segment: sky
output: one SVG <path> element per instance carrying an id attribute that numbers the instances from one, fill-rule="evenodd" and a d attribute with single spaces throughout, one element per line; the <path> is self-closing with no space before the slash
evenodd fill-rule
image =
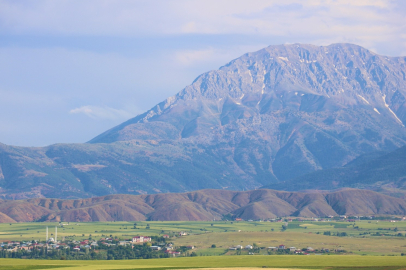
<path id="1" fill-rule="evenodd" d="M 358 44 L 379 54 L 391 56 L 406 56 L 406 0 L 282 0 L 161 0 L 0 0 L 0 143 L 19 146 L 44 146 L 56 143 L 84 143 L 101 133 L 147 110 L 168 97 L 174 95 L 192 82 L 200 74 L 215 69 L 244 54 L 272 45 L 291 43 L 307 43 L 321 46 L 341 42 Z"/>

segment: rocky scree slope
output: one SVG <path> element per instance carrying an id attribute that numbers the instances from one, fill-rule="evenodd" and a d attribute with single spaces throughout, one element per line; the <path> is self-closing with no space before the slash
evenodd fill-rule
<path id="1" fill-rule="evenodd" d="M 93 198 L 72 200 L 50 199 L 36 199 L 0 201 L 0 222 L 63 221 L 69 222 L 110 221 L 171 220 L 188 221 L 219 220 L 225 215 L 242 218 L 246 220 L 253 219 L 265 219 L 283 216 L 320 217 L 331 215 L 371 215 L 375 214 L 398 215 L 406 215 L 406 201 L 401 199 L 388 196 L 371 191 L 351 189 L 343 190 L 336 192 L 308 193 L 287 192 L 263 189 L 252 191 L 245 191 L 205 190 L 179 194 L 172 193 L 168 194 L 138 195 L 111 195 Z"/>
<path id="2" fill-rule="evenodd" d="M 167 99 L 150 110 L 96 137 L 86 144 L 60 144 L 42 148 L 23 148 L 0 145 L 0 196 L 7 198 L 53 197 L 72 198 L 119 193 L 137 194 L 167 192 L 180 192 L 208 188 L 245 190 L 289 180 L 319 170 L 342 166 L 362 154 L 374 151 L 392 151 L 406 143 L 406 57 L 391 57 L 381 56 L 353 44 L 336 44 L 321 47 L 311 45 L 293 44 L 268 47 L 256 52 L 246 54 L 232 61 L 219 69 L 205 73 L 176 95 Z"/>

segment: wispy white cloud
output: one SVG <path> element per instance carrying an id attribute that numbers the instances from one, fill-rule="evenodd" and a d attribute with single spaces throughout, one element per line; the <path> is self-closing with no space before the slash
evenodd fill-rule
<path id="1" fill-rule="evenodd" d="M 194 64 L 203 62 L 210 61 L 216 53 L 214 48 L 208 48 L 208 49 L 196 50 L 186 50 L 175 52 L 174 56 L 176 61 L 181 64 L 187 66 Z"/>
<path id="2" fill-rule="evenodd" d="M 111 108 L 109 107 L 102 107 L 94 106 L 86 105 L 88 106 L 84 106 L 73 109 L 68 112 L 71 114 L 83 114 L 89 117 L 94 119 L 111 120 L 117 120 L 121 119 L 124 120 L 129 118 L 133 116 L 132 114 L 124 110 Z"/>
<path id="3" fill-rule="evenodd" d="M 237 45 L 230 47 L 210 47 L 202 49 L 194 50 L 179 50 L 173 53 L 173 58 L 176 63 L 184 67 L 197 66 L 205 64 L 219 63 L 219 64 L 223 65 L 240 56 L 245 53 L 250 52 L 256 51 L 265 47 L 269 44 L 258 44 L 256 45 Z"/>

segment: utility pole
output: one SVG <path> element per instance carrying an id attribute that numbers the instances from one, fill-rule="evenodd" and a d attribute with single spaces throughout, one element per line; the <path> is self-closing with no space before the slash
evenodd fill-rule
<path id="1" fill-rule="evenodd" d="M 48 225 L 46 228 L 46 242 L 48 242 Z"/>
<path id="2" fill-rule="evenodd" d="M 55 228 L 55 243 L 57 243 L 57 225 Z"/>

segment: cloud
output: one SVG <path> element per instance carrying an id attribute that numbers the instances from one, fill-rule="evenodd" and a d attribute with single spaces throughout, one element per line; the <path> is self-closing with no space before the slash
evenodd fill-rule
<path id="1" fill-rule="evenodd" d="M 179 63 L 187 66 L 201 62 L 210 61 L 210 60 L 213 56 L 215 54 L 215 50 L 212 48 L 208 48 L 210 49 L 196 50 L 188 50 L 180 51 L 175 53 L 175 58 L 177 61 Z"/>
<path id="2" fill-rule="evenodd" d="M 260 43 L 256 45 L 245 45 L 222 47 L 210 47 L 202 49 L 196 50 L 178 50 L 173 53 L 173 58 L 175 62 L 182 66 L 186 67 L 197 66 L 207 64 L 209 65 L 215 63 L 223 65 L 240 56 L 245 53 L 259 50 L 269 45 L 264 43 Z"/>
<path id="3" fill-rule="evenodd" d="M 306 1 L 288 0 L 283 1 L 273 0 L 253 0 L 249 2 L 242 0 L 199 0 L 191 1 L 181 0 L 147 1 L 132 1 L 126 0 L 118 1 L 108 0 L 104 1 L 94 0 L 83 1 L 79 0 L 60 0 L 24 1 L 25 5 L 18 1 L 7 0 L 1 2 L 0 17 L 0 26 L 3 31 L 25 32 L 38 31 L 44 33 L 75 35 L 87 34 L 94 35 L 110 35 L 114 36 L 148 34 L 214 33 L 249 33 L 256 29 L 263 34 L 270 34 L 279 28 L 290 28 L 285 23 L 293 18 L 290 25 L 294 25 L 299 29 L 307 25 L 303 18 L 327 20 L 331 21 L 338 17 L 364 20 L 372 17 L 384 17 L 386 22 L 395 19 L 390 15 L 397 12 L 394 9 L 396 2 L 373 0 L 359 0 L 355 1 L 341 0 L 310 0 Z M 383 9 L 390 10 L 390 14 L 380 14 Z M 282 24 L 277 23 L 281 20 Z"/>
<path id="4" fill-rule="evenodd" d="M 84 106 L 77 108 L 73 109 L 68 112 L 71 114 L 84 114 L 89 117 L 94 119 L 107 120 L 115 120 L 124 119 L 122 120 L 128 119 L 133 116 L 132 114 L 126 111 L 118 109 L 116 109 L 108 107 L 102 107 L 94 106 L 86 105 L 88 106 Z"/>
<path id="5" fill-rule="evenodd" d="M 316 41 L 321 39 L 327 42 L 350 41 L 361 45 L 374 47 L 376 43 L 383 40 L 393 43 L 404 42 L 406 7 L 405 1 L 371 0 L 309 0 L 305 1 L 291 0 L 250 0 L 201 0 L 189 1 L 185 0 L 139 1 L 124 0 L 120 1 L 107 0 L 103 1 L 95 0 L 60 0 L 24 1 L 0 0 L 0 33 L 40 35 L 128 37 L 203 34 L 226 35 L 232 34 L 247 35 L 278 36 L 304 38 L 309 37 Z"/>

